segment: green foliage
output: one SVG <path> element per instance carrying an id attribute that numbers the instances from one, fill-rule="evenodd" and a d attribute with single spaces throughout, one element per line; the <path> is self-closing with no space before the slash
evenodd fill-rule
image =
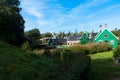
<path id="1" fill-rule="evenodd" d="M 27 41 L 25 42 L 21 45 L 21 48 L 24 50 L 30 50 L 31 48 L 31 47 L 28 41 Z"/>
<path id="2" fill-rule="evenodd" d="M 64 50 L 70 51 L 76 53 L 88 55 L 86 54 L 93 54 L 101 52 L 110 51 L 112 49 L 110 45 L 106 43 L 91 43 L 83 45 L 73 46 L 69 47 Z"/>
<path id="3" fill-rule="evenodd" d="M 8 43 L 18 46 L 20 46 L 24 40 L 24 24 L 25 20 L 24 22 L 23 18 L 20 13 L 21 8 L 19 8 L 19 4 L 20 4 L 19 0 L 0 0 L 0 40 L 2 40 Z"/>
<path id="4" fill-rule="evenodd" d="M 90 57 L 83 55 L 84 54 L 75 53 L 71 51 L 66 50 L 62 50 L 59 52 L 58 50 L 58 53 L 54 52 L 56 53 L 54 54 L 59 54 L 59 56 L 58 55 L 55 57 L 59 57 L 59 59 L 61 60 L 57 62 L 57 63 L 59 62 L 58 67 L 55 67 L 48 72 L 46 74 L 43 78 L 43 80 L 88 80 L 89 78 L 89 74 L 88 76 L 90 67 L 90 61 L 91 63 Z"/>
<path id="5" fill-rule="evenodd" d="M 87 48 L 86 49 L 90 52 L 88 53 L 91 54 L 102 52 L 109 51 L 113 48 L 107 43 L 90 43 L 83 46 Z"/>
<path id="6" fill-rule="evenodd" d="M 66 33 L 61 31 L 58 33 L 58 37 L 62 38 L 65 37 L 66 37 L 65 34 Z"/>
<path id="7" fill-rule="evenodd" d="M 37 42 L 35 43 L 39 42 L 39 40 L 41 36 L 39 29 L 36 28 L 25 32 L 25 35 L 29 37 L 28 38 L 33 42 Z"/>
<path id="8" fill-rule="evenodd" d="M 32 53 L 30 54 L 31 53 L 27 53 L 20 49 L 2 42 L 0 42 L 0 80 L 33 80 L 40 79 L 42 76 L 43 74 L 44 76 L 47 70 L 48 72 L 49 68 L 53 68 L 55 64 L 52 59 L 42 58 L 44 57 L 39 57 Z"/>
<path id="9" fill-rule="evenodd" d="M 114 30 L 111 32 L 117 36 L 120 36 L 120 29 L 116 30 Z"/>
<path id="10" fill-rule="evenodd" d="M 88 50 L 85 46 L 81 45 L 77 45 L 79 46 L 72 46 L 64 49 L 69 52 L 70 51 L 74 53 L 84 54 L 88 54 Z"/>
<path id="11" fill-rule="evenodd" d="M 43 38 L 48 37 L 53 37 L 51 33 L 49 32 L 48 32 L 41 34 L 42 39 Z"/>
<path id="12" fill-rule="evenodd" d="M 116 57 L 120 57 L 120 45 L 116 46 L 118 47 L 115 47 L 113 51 L 114 53 L 113 57 L 116 58 Z"/>

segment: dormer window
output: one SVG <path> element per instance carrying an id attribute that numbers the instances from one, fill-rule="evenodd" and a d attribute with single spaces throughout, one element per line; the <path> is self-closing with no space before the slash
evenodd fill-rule
<path id="1" fill-rule="evenodd" d="M 108 35 L 106 34 L 105 33 L 104 38 L 108 38 Z"/>

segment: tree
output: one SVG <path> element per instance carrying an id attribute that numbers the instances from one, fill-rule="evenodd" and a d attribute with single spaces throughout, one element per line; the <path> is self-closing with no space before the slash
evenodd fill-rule
<path id="1" fill-rule="evenodd" d="M 120 36 L 120 29 L 116 30 L 114 30 L 111 32 L 117 36 Z"/>
<path id="2" fill-rule="evenodd" d="M 61 38 L 66 37 L 65 33 L 60 31 L 58 34 L 58 38 L 59 37 Z"/>
<path id="3" fill-rule="evenodd" d="M 48 37 L 53 37 L 52 33 L 48 32 L 41 34 L 42 39 L 43 38 Z"/>
<path id="4" fill-rule="evenodd" d="M 80 34 L 78 35 L 81 35 L 85 32 L 82 31 L 78 33 Z"/>
<path id="5" fill-rule="evenodd" d="M 41 38 L 41 35 L 39 29 L 35 28 L 35 29 L 30 30 L 26 32 L 25 33 L 26 36 L 34 43 L 38 43 L 40 38 Z"/>
<path id="6" fill-rule="evenodd" d="M 76 28 L 75 31 L 74 35 L 78 35 L 78 32 Z"/>
<path id="7" fill-rule="evenodd" d="M 66 36 L 69 37 L 73 34 L 69 31 L 67 34 L 66 32 Z"/>
<path id="8" fill-rule="evenodd" d="M 25 22 L 23 18 L 20 13 L 21 9 L 19 6 L 20 4 L 19 0 L 0 0 L 0 40 L 2 40 L 6 42 L 14 45 L 19 46 L 23 43 L 24 39 L 24 24 Z"/>

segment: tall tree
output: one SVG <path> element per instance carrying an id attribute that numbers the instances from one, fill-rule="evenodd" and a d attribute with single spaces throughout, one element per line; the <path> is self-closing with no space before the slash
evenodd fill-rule
<path id="1" fill-rule="evenodd" d="M 67 37 L 70 37 L 71 36 L 71 32 L 69 30 L 66 34 Z"/>
<path id="2" fill-rule="evenodd" d="M 0 40 L 2 40 L 11 44 L 18 46 L 20 46 L 24 40 L 24 24 L 25 22 L 23 18 L 20 13 L 21 9 L 19 6 L 20 4 L 19 0 L 0 0 Z"/>
<path id="3" fill-rule="evenodd" d="M 61 38 L 66 37 L 65 32 L 60 31 L 58 34 L 58 37 Z"/>
<path id="4" fill-rule="evenodd" d="M 78 35 L 78 32 L 76 28 L 75 31 L 74 35 Z"/>

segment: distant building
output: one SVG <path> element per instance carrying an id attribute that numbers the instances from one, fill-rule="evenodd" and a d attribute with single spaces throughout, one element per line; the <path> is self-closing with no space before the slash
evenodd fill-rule
<path id="1" fill-rule="evenodd" d="M 80 45 L 80 41 L 81 35 L 72 35 L 74 36 L 70 36 L 67 41 L 67 45 L 70 46 L 76 45 Z"/>
<path id="2" fill-rule="evenodd" d="M 97 34 L 98 33 L 92 33 L 94 32 L 91 33 L 85 32 L 81 35 L 74 35 L 69 37 L 67 41 L 67 45 L 70 46 L 76 45 L 85 44 L 91 42 L 93 42 L 94 39 Z"/>
<path id="3" fill-rule="evenodd" d="M 95 37 L 98 33 L 96 32 L 92 32 L 90 33 L 89 34 L 89 38 L 91 41 L 92 42 L 93 42 Z"/>
<path id="4" fill-rule="evenodd" d="M 102 30 L 100 30 L 100 31 L 96 36 L 94 40 L 94 42 L 105 42 L 109 43 L 112 47 L 113 48 L 117 46 L 118 44 L 118 38 L 110 31 L 106 28 Z"/>
<path id="5" fill-rule="evenodd" d="M 43 45 L 47 45 L 51 48 L 57 48 L 58 46 L 61 47 L 66 47 L 67 43 L 67 38 L 55 38 L 51 37 L 48 37 L 40 39 Z"/>
<path id="6" fill-rule="evenodd" d="M 49 40 L 49 44 L 56 45 L 66 45 L 67 43 L 67 39 L 65 38 L 57 38 L 55 39 L 51 39 Z"/>

